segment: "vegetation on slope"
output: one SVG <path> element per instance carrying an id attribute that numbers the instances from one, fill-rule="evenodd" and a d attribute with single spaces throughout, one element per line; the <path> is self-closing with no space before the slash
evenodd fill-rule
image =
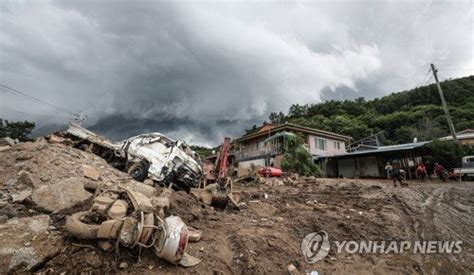
<path id="1" fill-rule="evenodd" d="M 419 87 L 411 90 L 395 93 L 377 99 L 367 100 L 361 97 L 353 100 L 338 101 L 332 100 L 316 104 L 292 105 L 287 114 L 281 113 L 271 113 L 268 120 L 273 123 L 291 122 L 301 125 L 330 131 L 350 136 L 357 140 L 383 130 L 387 138 L 386 144 L 391 144 L 411 142 L 415 136 L 419 141 L 435 139 L 449 134 L 449 129 L 446 122 L 446 118 L 442 108 L 440 98 L 435 84 Z M 445 81 L 441 83 L 456 131 L 474 127 L 474 76 Z M 247 130 L 250 132 L 257 127 Z"/>

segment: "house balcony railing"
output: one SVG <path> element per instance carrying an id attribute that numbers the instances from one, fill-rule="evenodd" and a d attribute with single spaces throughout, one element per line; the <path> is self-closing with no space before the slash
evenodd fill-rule
<path id="1" fill-rule="evenodd" d="M 268 145 L 260 149 L 255 150 L 251 150 L 245 149 L 237 151 L 234 152 L 237 161 L 248 159 L 256 158 L 260 157 L 264 157 L 273 155 L 277 155 L 283 152 L 284 147 L 281 145 Z"/>

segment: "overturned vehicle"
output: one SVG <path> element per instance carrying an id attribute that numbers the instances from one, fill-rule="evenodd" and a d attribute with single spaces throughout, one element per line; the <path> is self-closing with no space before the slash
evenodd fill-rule
<path id="1" fill-rule="evenodd" d="M 64 136 L 72 140 L 76 148 L 91 152 L 103 158 L 109 163 L 116 168 L 128 172 L 136 181 L 143 181 L 147 178 L 162 186 L 167 186 L 173 183 L 173 187 L 177 189 L 189 190 L 190 188 L 199 187 L 203 172 L 196 155 L 184 141 L 175 141 L 159 133 L 142 134 L 125 140 L 121 142 L 113 142 L 86 129 L 72 122 L 64 134 Z"/>

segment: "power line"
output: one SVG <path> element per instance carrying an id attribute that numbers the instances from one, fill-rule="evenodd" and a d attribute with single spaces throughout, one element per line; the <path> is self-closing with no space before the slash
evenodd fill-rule
<path id="1" fill-rule="evenodd" d="M 424 77 L 422 81 L 421 82 L 421 83 L 425 83 L 425 84 L 424 84 L 420 86 L 425 86 L 426 84 L 427 83 L 425 81 L 430 74 L 431 70 L 432 69 L 428 69 L 427 72 Z"/>
<path id="2" fill-rule="evenodd" d="M 424 77 L 419 83 L 416 87 L 426 86 L 426 83 L 429 82 L 432 77 L 433 76 L 429 77 L 430 76 L 431 68 L 430 69 L 428 65 L 428 69 Z M 426 80 L 427 78 L 428 76 L 428 80 Z"/>
<path id="3" fill-rule="evenodd" d="M 7 107 L 3 107 L 6 109 L 11 112 L 21 114 L 28 115 L 34 117 L 42 118 L 47 119 L 65 120 L 71 120 L 71 118 L 61 117 L 49 116 L 45 115 L 37 114 L 26 112 L 15 110 Z"/>
<path id="4" fill-rule="evenodd" d="M 443 69 L 439 69 L 437 70 L 446 71 L 474 71 L 474 68 L 441 68 Z"/>
<path id="5" fill-rule="evenodd" d="M 432 74 L 428 79 L 423 85 L 424 86 L 428 85 L 429 83 L 433 78 Z"/>
<path id="6" fill-rule="evenodd" d="M 37 98 L 33 97 L 22 92 L 12 88 L 6 85 L 2 84 L 0 84 L 0 88 L 1 88 L 4 90 L 13 94 L 19 95 L 31 100 L 42 103 L 55 108 L 61 110 L 70 114 L 74 114 L 72 112 L 64 108 L 47 102 Z"/>

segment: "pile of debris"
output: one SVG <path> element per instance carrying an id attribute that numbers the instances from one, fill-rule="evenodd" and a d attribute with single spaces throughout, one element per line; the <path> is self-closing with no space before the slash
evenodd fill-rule
<path id="1" fill-rule="evenodd" d="M 12 146 L 19 143 L 19 140 L 17 139 L 13 139 L 9 137 L 3 137 L 5 138 L 0 138 L 0 152 L 7 150 Z"/>
<path id="2" fill-rule="evenodd" d="M 170 205 L 169 196 L 173 192 L 169 189 L 162 190 L 159 194 L 156 189 L 138 182 L 131 181 L 124 184 L 99 186 L 93 191 L 97 194 L 89 210 L 78 212 L 68 217 L 65 227 L 66 231 L 78 239 L 93 240 L 98 239 L 99 246 L 107 251 L 112 251 L 121 245 L 128 248 L 153 248 L 157 256 L 173 263 L 178 263 L 186 268 L 198 264 L 200 260 L 189 255 L 185 252 L 188 241 L 199 241 L 201 233 L 191 229 L 177 216 L 164 217 Z"/>
<path id="3" fill-rule="evenodd" d="M 47 139 L 41 138 L 36 141 L 10 145 L 1 151 L 0 167 L 0 273 L 13 272 L 34 271 L 41 267 L 45 262 L 63 251 L 67 238 L 97 240 L 100 247 L 108 251 L 116 250 L 120 247 L 131 249 L 149 248 L 154 250 L 157 256 L 168 261 L 186 266 L 193 266 L 201 261 L 186 253 L 187 242 L 200 240 L 200 232 L 188 227 L 178 216 L 168 216 L 171 190 L 167 188 L 156 188 L 136 181 L 127 174 L 113 168 L 103 159 L 95 155 L 73 148 L 68 140 L 52 136 Z"/>

